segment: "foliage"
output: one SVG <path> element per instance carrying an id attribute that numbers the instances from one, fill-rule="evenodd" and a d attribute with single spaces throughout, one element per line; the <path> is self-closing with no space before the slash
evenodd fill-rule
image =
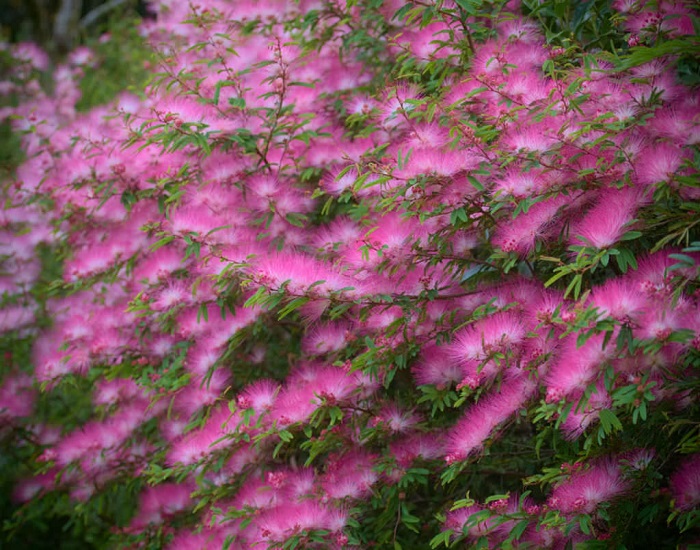
<path id="1" fill-rule="evenodd" d="M 126 63 L 108 61 L 109 41 L 78 49 L 51 72 L 44 52 L 29 44 L 10 46 L 11 71 L 4 85 L 18 101 L 1 111 L 21 144 L 23 159 L 7 163 L 2 223 L 0 324 L 3 486 L 16 510 L 4 525 L 9 544 L 41 545 L 41 535 L 62 527 L 78 547 L 112 548 L 628 548 L 695 544 L 699 538 L 700 438 L 697 397 L 700 361 L 699 252 L 700 105 L 697 100 L 696 15 L 689 3 L 441 1 L 405 3 L 352 0 L 337 2 L 152 3 L 157 19 L 142 23 L 119 48 Z M 137 34 L 148 41 L 151 54 L 137 46 Z M 154 71 L 145 85 L 144 63 Z"/>

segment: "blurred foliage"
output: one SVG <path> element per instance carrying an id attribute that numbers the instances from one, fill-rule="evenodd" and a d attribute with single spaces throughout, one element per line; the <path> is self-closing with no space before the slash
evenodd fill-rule
<path id="1" fill-rule="evenodd" d="M 111 17 L 105 31 L 111 35 L 111 39 L 105 42 L 93 36 L 85 42 L 96 56 L 96 68 L 87 71 L 80 85 L 82 96 L 76 107 L 79 111 L 86 111 L 97 105 L 106 103 L 112 99 L 120 92 L 125 90 L 134 91 L 143 90 L 150 75 L 149 70 L 152 53 L 144 44 L 138 30 L 139 19 L 135 13 L 126 11 L 124 14 Z"/>

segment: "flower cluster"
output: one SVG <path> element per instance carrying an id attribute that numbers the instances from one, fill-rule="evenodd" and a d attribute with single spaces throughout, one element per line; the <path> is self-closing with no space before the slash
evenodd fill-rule
<path id="1" fill-rule="evenodd" d="M 665 524 L 670 513 L 684 539 L 697 535 L 700 494 L 696 403 L 700 344 L 698 201 L 700 104 L 696 90 L 680 78 L 695 15 L 689 2 L 614 2 L 622 58 L 592 48 L 556 47 L 543 13 L 524 2 L 236 2 L 209 0 L 195 4 L 152 1 L 155 17 L 140 26 L 160 72 L 142 93 L 123 92 L 111 103 L 79 112 L 80 80 L 99 60 L 84 48 L 53 69 L 51 94 L 38 83 L 49 58 L 31 43 L 7 46 L 16 67 L 2 87 L 22 100 L 0 112 L 20 137 L 25 158 L 5 187 L 8 197 L 0 214 L 0 332 L 6 342 L 31 342 L 27 358 L 10 358 L 0 386 L 1 437 L 31 451 L 13 496 L 27 507 L 65 495 L 108 525 L 110 545 L 173 548 L 339 548 L 448 546 L 460 542 L 558 549 L 581 541 L 631 536 L 620 530 L 627 521 Z M 79 394 L 70 414 L 55 404 Z M 639 517 L 615 508 L 630 498 Z M 467 490 L 479 498 L 451 506 Z"/>

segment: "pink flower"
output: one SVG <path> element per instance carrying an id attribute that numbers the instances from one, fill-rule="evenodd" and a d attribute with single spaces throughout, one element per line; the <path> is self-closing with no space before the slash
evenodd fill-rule
<path id="1" fill-rule="evenodd" d="M 483 506 L 479 504 L 474 504 L 448 513 L 446 518 L 445 527 L 452 530 L 458 535 L 464 533 L 465 529 L 470 538 L 477 538 L 483 536 L 488 535 L 494 524 L 494 520 L 487 518 L 477 522 L 473 521 L 469 521 L 472 516 L 484 510 Z"/>
<path id="2" fill-rule="evenodd" d="M 138 263 L 134 270 L 134 279 L 137 281 L 145 281 L 152 284 L 163 278 L 169 277 L 172 272 L 185 267 L 184 256 L 184 251 L 179 250 L 178 247 L 173 247 L 171 242 L 170 246 L 161 248 L 144 256 Z"/>
<path id="3" fill-rule="evenodd" d="M 167 550 L 218 550 L 223 547 L 226 537 L 226 533 L 222 530 L 205 529 L 199 532 L 195 532 L 188 530 L 179 530 L 175 535 L 167 547 Z M 236 549 L 235 545 L 229 548 Z"/>
<path id="4" fill-rule="evenodd" d="M 675 507 L 680 510 L 689 510 L 697 507 L 700 503 L 700 454 L 694 454 L 683 461 L 670 478 L 670 488 L 674 499 Z"/>
<path id="5" fill-rule="evenodd" d="M 608 346 L 604 351 L 602 347 L 604 335 L 598 334 L 590 338 L 579 348 L 576 343 L 576 338 L 568 337 L 562 351 L 555 359 L 546 377 L 548 402 L 556 402 L 576 391 L 583 392 L 601 370 L 606 360 L 612 357 L 614 345 Z"/>
<path id="6" fill-rule="evenodd" d="M 601 286 L 594 288 L 590 301 L 590 305 L 598 309 L 599 319 L 610 317 L 625 324 L 636 323 L 649 305 L 645 296 L 632 282 L 624 280 L 613 279 Z"/>
<path id="7" fill-rule="evenodd" d="M 571 204 L 573 198 L 560 195 L 535 204 L 530 207 L 527 213 L 521 213 L 514 219 L 506 219 L 497 227 L 491 242 L 506 252 L 516 252 L 522 255 L 527 253 L 534 248 L 536 239 L 544 238 L 551 234 L 558 234 L 560 224 L 557 219 L 560 209 Z"/>
<path id="8" fill-rule="evenodd" d="M 645 149 L 639 156 L 634 163 L 636 178 L 638 182 L 644 185 L 651 185 L 662 182 L 668 182 L 673 180 L 675 174 L 678 173 L 683 162 L 687 155 L 685 151 L 667 143 L 658 143 Z"/>
<path id="9" fill-rule="evenodd" d="M 237 396 L 237 403 L 240 408 L 245 409 L 251 408 L 260 414 L 269 410 L 274 404 L 280 389 L 279 384 L 270 380 L 259 380 L 249 385 Z"/>
<path id="10" fill-rule="evenodd" d="M 396 433 L 409 432 L 422 419 L 415 412 L 411 411 L 401 410 L 396 404 L 392 403 L 383 407 L 381 411 L 377 415 L 373 421 L 384 426 L 390 431 Z"/>
<path id="11" fill-rule="evenodd" d="M 302 341 L 302 346 L 305 352 L 309 355 L 321 355 L 337 351 L 345 347 L 352 337 L 349 324 L 345 323 L 329 323 L 327 324 L 317 325 L 312 329 L 307 332 Z"/>
<path id="12" fill-rule="evenodd" d="M 321 485 L 325 494 L 331 499 L 343 499 L 349 497 L 355 499 L 361 498 L 369 494 L 373 485 L 378 481 L 380 475 L 372 469 L 377 458 L 365 452 L 357 450 L 343 455 L 330 457 L 326 472 L 321 481 Z"/>
<path id="13" fill-rule="evenodd" d="M 5 422 L 11 423 L 16 419 L 23 417 L 30 416 L 33 410 L 36 397 L 36 392 L 32 387 L 32 379 L 29 375 L 22 373 L 14 373 L 4 377 L 0 386 L 0 418 Z"/>
<path id="14" fill-rule="evenodd" d="M 548 184 L 547 178 L 538 170 L 534 169 L 526 172 L 520 167 L 509 167 L 503 175 L 496 180 L 494 190 L 504 195 L 519 198 L 524 198 L 530 196 L 537 195 L 543 192 Z"/>
<path id="15" fill-rule="evenodd" d="M 303 295 L 308 293 L 312 295 L 326 297 L 332 292 L 336 292 L 346 289 L 345 294 L 352 293 L 355 289 L 356 283 L 354 279 L 333 268 L 305 255 L 288 253 L 263 257 L 257 259 L 249 270 L 255 282 L 274 290 L 281 289 L 283 282 L 291 295 Z"/>
<path id="16" fill-rule="evenodd" d="M 348 513 L 341 509 L 323 506 L 319 503 L 311 501 L 302 501 L 295 503 L 286 503 L 264 511 L 256 519 L 253 525 L 257 528 L 260 538 L 260 542 L 282 542 L 288 538 L 305 530 L 320 529 L 326 529 L 332 532 L 340 532 L 348 521 Z"/>
<path id="17" fill-rule="evenodd" d="M 139 503 L 139 508 L 136 515 L 130 525 L 130 529 L 137 531 L 142 529 L 148 525 L 153 523 L 158 524 L 162 523 L 168 517 L 191 506 L 193 503 L 189 497 L 194 488 L 188 484 L 181 485 L 173 483 L 165 483 L 152 487 L 148 487 L 141 493 Z"/>
<path id="18" fill-rule="evenodd" d="M 580 220 L 573 224 L 570 232 L 573 237 L 572 244 L 580 244 L 600 249 L 608 248 L 617 242 L 630 228 L 637 210 L 643 202 L 641 194 L 638 190 L 630 188 L 617 190 L 609 189 L 601 193 L 595 205 Z"/>
<path id="19" fill-rule="evenodd" d="M 446 347 L 439 347 L 431 345 L 425 347 L 421 355 L 419 360 L 412 369 L 412 371 L 418 385 L 434 385 L 440 387 L 445 387 L 458 382 L 463 378 L 462 369 L 450 350 Z"/>
<path id="20" fill-rule="evenodd" d="M 574 404 L 567 416 L 565 422 L 561 423 L 561 428 L 567 439 L 571 440 L 578 439 L 588 427 L 599 419 L 600 410 L 609 408 L 613 402 L 603 384 L 598 384 L 595 391 L 591 394 L 585 406 L 578 410 L 578 398 L 572 400 Z"/>
<path id="21" fill-rule="evenodd" d="M 565 514 L 584 513 L 591 514 L 602 502 L 607 502 L 624 493 L 631 486 L 622 478 L 619 465 L 611 458 L 605 458 L 592 463 L 588 469 L 574 473 L 567 479 L 556 486 L 548 500 L 548 506 Z"/>
<path id="22" fill-rule="evenodd" d="M 476 361 L 480 362 L 489 359 L 496 353 L 516 352 L 526 335 L 525 329 L 519 316 L 511 312 L 505 312 L 492 315 L 473 324 L 459 332 L 450 346 L 450 351 L 457 362 Z"/>
<path id="23" fill-rule="evenodd" d="M 552 130 L 555 126 L 553 121 L 549 121 L 547 125 L 541 124 L 535 124 L 522 127 L 516 130 L 512 130 L 503 136 L 503 143 L 506 148 L 516 151 L 532 152 L 542 154 L 556 147 L 558 143 L 557 139 Z"/>
<path id="24" fill-rule="evenodd" d="M 464 460 L 472 453 L 479 449 L 485 440 L 493 435 L 496 428 L 524 405 L 536 386 L 524 376 L 510 378 L 506 377 L 498 390 L 493 390 L 470 408 L 462 418 L 449 432 L 446 443 L 446 459 L 448 463 Z"/>
<path id="25" fill-rule="evenodd" d="M 394 457 L 399 467 L 404 468 L 409 468 L 415 459 L 431 460 L 444 456 L 444 448 L 441 435 L 415 433 L 407 437 L 403 437 L 391 443 L 390 448 L 391 453 Z"/>

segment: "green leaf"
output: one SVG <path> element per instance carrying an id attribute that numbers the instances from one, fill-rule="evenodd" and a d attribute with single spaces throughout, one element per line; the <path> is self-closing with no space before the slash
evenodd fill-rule
<path id="1" fill-rule="evenodd" d="M 619 431 L 623 428 L 622 424 L 614 412 L 608 409 L 602 409 L 599 413 L 599 418 L 602 426 L 606 434 L 610 434 L 614 431 Z"/>
<path id="2" fill-rule="evenodd" d="M 283 307 L 280 311 L 278 315 L 278 319 L 280 320 L 287 316 L 297 309 L 309 302 L 310 298 L 303 296 L 294 299 Z"/>

